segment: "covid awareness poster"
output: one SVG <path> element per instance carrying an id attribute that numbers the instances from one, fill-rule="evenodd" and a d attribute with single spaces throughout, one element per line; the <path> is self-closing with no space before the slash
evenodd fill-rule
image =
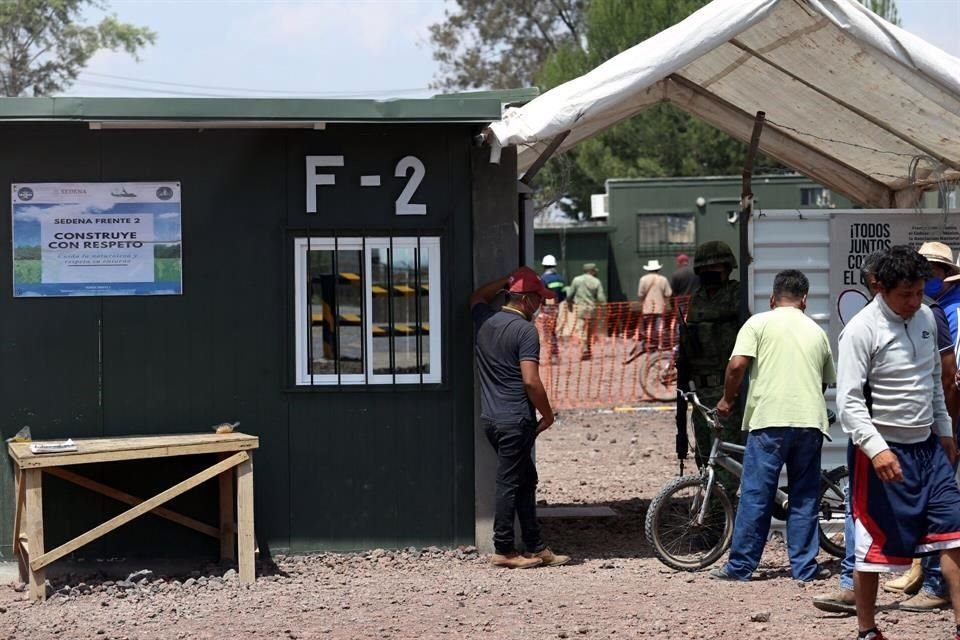
<path id="1" fill-rule="evenodd" d="M 853 211 L 833 214 L 830 223 L 830 290 L 836 305 L 831 317 L 830 333 L 835 348 L 837 337 L 845 324 L 869 302 L 870 295 L 865 282 L 861 278 L 861 268 L 865 259 L 872 253 L 896 245 L 908 245 L 918 250 L 924 242 L 941 242 L 950 247 L 956 260 L 960 246 L 960 214 L 939 212 L 917 213 L 892 212 L 888 213 L 861 213 Z"/>
<path id="2" fill-rule="evenodd" d="M 14 297 L 156 295 L 178 295 L 182 292 L 181 230 L 181 195 L 179 182 L 161 183 L 24 183 L 12 185 L 12 200 Z"/>

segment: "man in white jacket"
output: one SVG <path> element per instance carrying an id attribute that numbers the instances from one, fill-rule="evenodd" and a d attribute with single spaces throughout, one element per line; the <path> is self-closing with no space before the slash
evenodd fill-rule
<path id="1" fill-rule="evenodd" d="M 840 422 L 852 439 L 848 455 L 851 478 L 852 511 L 855 525 L 856 559 L 854 578 L 859 637 L 869 640 L 883 640 L 876 627 L 874 613 L 879 572 L 907 569 L 915 556 L 940 552 L 943 574 L 954 602 L 960 604 L 960 493 L 952 468 L 957 452 L 941 384 L 940 358 L 936 344 L 937 328 L 931 311 L 922 305 L 924 282 L 931 274 L 926 259 L 907 246 L 892 247 L 877 267 L 878 296 L 847 324 L 840 336 L 838 348 L 837 405 Z M 868 399 L 863 390 L 868 383 L 871 392 Z"/>

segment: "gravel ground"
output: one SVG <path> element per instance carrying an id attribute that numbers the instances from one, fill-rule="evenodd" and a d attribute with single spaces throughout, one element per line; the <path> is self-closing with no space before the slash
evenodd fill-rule
<path id="1" fill-rule="evenodd" d="M 835 578 L 805 586 L 791 581 L 784 546 L 777 538 L 768 543 L 757 579 L 749 583 L 726 583 L 710 579 L 706 572 L 677 573 L 657 562 L 643 538 L 642 518 L 655 491 L 677 471 L 673 450 L 672 413 L 650 409 L 631 413 L 566 412 L 554 428 L 541 436 L 537 450 L 541 479 L 540 502 L 551 505 L 609 505 L 619 514 L 614 518 L 544 520 L 545 537 L 556 551 L 574 555 L 574 562 L 564 567 L 519 571 L 495 570 L 473 548 L 378 550 L 357 554 L 317 554 L 276 558 L 273 565 L 261 567 L 255 587 L 240 587 L 234 570 L 210 566 L 191 575 L 154 576 L 148 569 L 116 582 L 99 575 L 63 576 L 50 586 L 56 592 L 45 604 L 29 604 L 20 584 L 0 588 L 0 638 L 192 639 L 197 638 L 536 638 L 789 638 L 796 640 L 856 638 L 854 618 L 818 613 L 809 602 L 814 594 L 837 587 Z M 897 611 L 893 597 L 881 595 L 880 623 L 891 640 L 952 638 L 952 613 L 913 614 Z M 836 561 L 825 555 L 820 559 L 836 570 Z"/>

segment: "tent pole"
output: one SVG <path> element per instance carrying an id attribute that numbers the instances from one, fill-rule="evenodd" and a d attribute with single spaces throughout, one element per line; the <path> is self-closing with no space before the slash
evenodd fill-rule
<path id="1" fill-rule="evenodd" d="M 534 176 L 536 175 L 570 133 L 569 130 L 558 135 L 552 139 L 546 148 L 529 167 L 520 180 L 524 185 L 529 185 Z"/>
<path id="2" fill-rule="evenodd" d="M 748 245 L 748 224 L 752 215 L 753 207 L 752 176 L 755 157 L 758 152 L 760 137 L 765 121 L 765 112 L 757 111 L 755 118 L 751 137 L 742 174 L 741 207 L 739 218 L 739 230 L 740 250 L 739 271 L 741 286 L 740 310 L 742 319 L 748 317 L 750 313 L 750 307 L 748 277 L 748 269 L 751 258 Z"/>

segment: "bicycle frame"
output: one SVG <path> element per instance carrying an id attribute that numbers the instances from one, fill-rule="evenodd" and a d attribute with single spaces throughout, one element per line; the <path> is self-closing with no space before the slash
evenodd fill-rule
<path id="1" fill-rule="evenodd" d="M 715 412 L 702 405 L 695 393 L 691 392 L 685 395 L 694 407 L 707 419 L 713 433 L 711 449 L 707 462 L 700 474 L 706 478 L 706 485 L 705 496 L 696 520 L 697 525 L 702 525 L 706 516 L 708 502 L 714 483 L 716 474 L 715 467 L 719 466 L 739 478 L 743 475 L 743 465 L 737 460 L 726 454 L 730 453 L 742 455 L 746 452 L 744 446 L 724 441 L 719 437 L 720 429 L 715 417 Z M 775 497 L 777 503 L 785 510 L 787 509 L 789 497 L 784 491 L 778 488 Z"/>

